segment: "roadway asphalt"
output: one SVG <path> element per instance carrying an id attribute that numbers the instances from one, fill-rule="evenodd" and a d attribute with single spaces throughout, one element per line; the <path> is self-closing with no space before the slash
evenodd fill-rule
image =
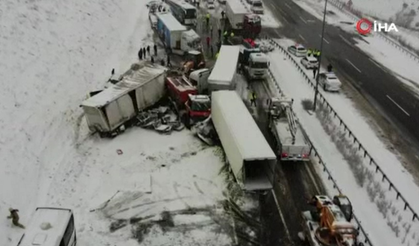
<path id="1" fill-rule="evenodd" d="M 355 88 L 361 92 L 364 96 L 408 141 L 418 149 L 419 144 L 419 114 L 416 112 L 419 107 L 419 99 L 400 81 L 389 71 L 375 64 L 370 57 L 354 46 L 358 42 L 366 42 L 362 37 L 355 34 L 351 34 L 344 31 L 337 27 L 326 24 L 323 46 L 323 65 L 332 64 L 337 74 L 345 81 L 349 81 Z M 291 0 L 265 0 L 265 4 L 282 23 L 284 26 L 279 29 L 264 30 L 265 33 L 274 38 L 285 37 L 295 40 L 309 47 L 320 48 L 320 38 L 322 27 L 322 22 L 301 8 Z M 333 13 L 328 11 L 328 15 L 333 15 Z"/>
<path id="2" fill-rule="evenodd" d="M 297 235 L 302 229 L 301 225 L 302 223 L 301 212 L 313 208 L 305 202 L 314 194 L 325 194 L 325 190 L 318 176 L 317 177 L 312 163 L 298 162 L 286 162 L 282 163 L 278 161 L 275 172 L 276 179 L 273 192 L 265 196 L 260 197 L 261 218 L 264 228 L 262 237 L 264 246 L 275 246 L 282 245 L 286 246 L 291 245 L 299 246 L 305 245 Z M 268 128 L 268 122 L 267 109 L 265 104 L 267 99 L 270 98 L 270 93 L 265 85 L 261 82 L 255 82 L 250 85 L 258 96 L 257 108 L 252 108 L 247 104 L 253 114 L 258 125 L 273 150 L 274 144 L 273 137 Z"/>

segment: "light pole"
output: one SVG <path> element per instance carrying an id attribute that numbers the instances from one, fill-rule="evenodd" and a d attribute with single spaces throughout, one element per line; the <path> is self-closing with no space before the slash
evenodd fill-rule
<path id="1" fill-rule="evenodd" d="M 315 91 L 313 107 L 313 111 L 317 110 L 316 109 L 317 97 L 318 93 L 319 77 L 321 65 L 321 61 L 323 56 L 323 43 L 325 27 L 326 12 L 327 8 L 327 4 L 328 0 L 325 0 L 324 13 L 323 17 L 322 32 L 321 37 L 320 50 L 319 65 L 317 74 L 316 79 Z"/>

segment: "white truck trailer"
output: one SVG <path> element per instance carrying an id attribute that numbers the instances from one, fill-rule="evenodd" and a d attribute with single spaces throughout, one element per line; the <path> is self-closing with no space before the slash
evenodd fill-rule
<path id="1" fill-rule="evenodd" d="M 167 48 L 169 48 L 174 53 L 182 55 L 190 51 L 201 51 L 202 48 L 201 43 L 201 38 L 193 29 L 189 30 L 184 26 L 170 13 L 164 13 L 162 14 L 157 14 L 157 30 L 158 34 Z"/>
<path id="2" fill-rule="evenodd" d="M 226 3 L 226 16 L 228 19 L 232 29 L 241 30 L 243 27 L 244 17 L 245 15 L 250 13 L 245 7 L 241 1 L 239 0 L 228 0 Z"/>
<path id="3" fill-rule="evenodd" d="M 126 125 L 136 116 L 138 112 L 158 102 L 165 95 L 165 76 L 166 68 L 156 65 L 147 64 L 137 70 L 130 70 L 122 76 L 120 82 L 107 88 L 99 93 L 87 99 L 80 106 L 84 109 L 85 116 L 89 129 L 93 132 L 98 132 L 101 137 L 113 137 L 124 130 Z"/>
<path id="4" fill-rule="evenodd" d="M 240 46 L 233 46 L 223 45 L 220 49 L 218 57 L 209 77 L 208 78 L 208 88 L 209 92 L 220 90 L 234 90 L 236 85 L 235 79 L 236 77 L 236 73 L 238 66 L 238 62 L 240 50 Z"/>
<path id="5" fill-rule="evenodd" d="M 293 101 L 285 97 L 281 97 L 279 98 L 272 98 L 269 102 L 269 127 L 275 138 L 276 142 L 276 151 L 281 161 L 309 161 L 310 146 L 308 144 L 300 126 L 296 120 L 292 111 L 292 105 Z"/>
<path id="6" fill-rule="evenodd" d="M 236 91 L 217 91 L 212 93 L 211 117 L 215 128 L 220 140 L 228 161 L 238 184 L 246 191 L 265 191 L 273 188 L 274 176 L 274 172 L 277 158 L 241 99 Z"/>

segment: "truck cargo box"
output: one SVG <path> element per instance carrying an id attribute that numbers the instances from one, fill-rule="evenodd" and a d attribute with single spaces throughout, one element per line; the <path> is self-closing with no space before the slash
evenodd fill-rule
<path id="1" fill-rule="evenodd" d="M 276 163 L 276 156 L 272 150 L 238 94 L 234 91 L 217 91 L 212 93 L 211 117 L 227 158 L 237 182 L 244 190 L 251 191 L 262 191 L 272 189 L 272 185 L 274 180 L 274 171 Z"/>
<path id="2" fill-rule="evenodd" d="M 121 81 L 116 84 L 109 87 L 84 101 L 80 106 L 83 108 L 88 126 L 91 131 L 97 131 L 101 133 L 110 133 L 114 131 L 126 122 L 134 118 L 139 111 L 151 106 L 160 100 L 163 96 L 165 92 L 165 85 L 164 81 L 166 68 L 156 65 L 149 65 L 141 66 L 138 70 L 130 70 L 124 74 Z"/>
<path id="3" fill-rule="evenodd" d="M 238 62 L 240 50 L 240 46 L 232 46 L 224 45 L 220 47 L 219 55 L 208 79 L 208 87 L 209 91 L 224 90 L 234 90 L 236 85 L 236 81 L 235 81 Z"/>

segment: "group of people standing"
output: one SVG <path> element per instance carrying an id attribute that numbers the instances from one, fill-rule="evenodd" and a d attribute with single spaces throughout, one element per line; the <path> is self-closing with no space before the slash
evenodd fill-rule
<path id="1" fill-rule="evenodd" d="M 154 54 L 152 56 L 151 52 L 151 48 L 149 44 L 145 47 L 141 47 L 138 52 L 138 56 L 139 60 L 146 60 L 148 55 L 150 58 L 151 63 L 154 63 L 155 61 L 155 57 L 157 57 L 157 55 L 158 49 L 156 44 L 153 45 Z M 167 54 L 167 59 L 166 63 L 169 67 L 171 65 L 170 58 L 169 54 L 168 56 Z M 165 63 L 164 59 L 162 59 L 161 58 L 160 63 L 163 67 L 165 64 Z"/>
<path id="2" fill-rule="evenodd" d="M 320 57 L 321 53 L 321 51 L 317 49 L 308 49 L 307 54 L 308 56 L 312 56 L 312 55 L 317 58 Z"/>

